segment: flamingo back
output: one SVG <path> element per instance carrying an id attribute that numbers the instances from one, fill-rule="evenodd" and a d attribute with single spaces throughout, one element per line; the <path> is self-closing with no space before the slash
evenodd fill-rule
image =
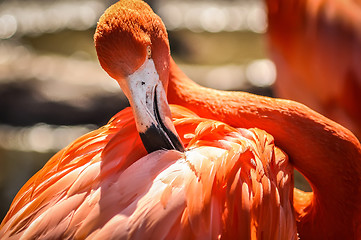
<path id="1" fill-rule="evenodd" d="M 293 167 L 289 164 L 287 156 L 274 145 L 273 137 L 260 129 L 237 129 L 218 121 L 201 118 L 189 110 L 179 106 L 172 106 L 173 121 L 186 149 L 185 153 L 167 150 L 162 150 L 147 154 L 136 131 L 132 113 L 129 108 L 120 112 L 105 126 L 80 138 L 56 155 L 32 178 L 24 186 L 15 198 L 6 217 L 1 224 L 0 233 L 1 239 L 82 239 L 231 239 L 237 238 L 248 239 L 297 239 L 297 232 L 292 204 L 293 192 Z"/>

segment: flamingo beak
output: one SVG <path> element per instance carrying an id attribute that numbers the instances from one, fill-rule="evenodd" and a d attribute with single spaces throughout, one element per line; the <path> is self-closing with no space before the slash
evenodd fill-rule
<path id="1" fill-rule="evenodd" d="M 132 107 L 135 118 L 137 129 L 140 135 L 142 141 L 148 153 L 158 150 L 164 149 L 173 150 L 184 151 L 183 145 L 176 131 L 172 121 L 170 109 L 168 104 L 165 90 L 163 85 L 156 70 L 154 63 L 152 59 L 146 59 L 143 65 L 136 71 L 133 74 L 129 75 L 126 82 L 128 91 L 128 98 Z"/>

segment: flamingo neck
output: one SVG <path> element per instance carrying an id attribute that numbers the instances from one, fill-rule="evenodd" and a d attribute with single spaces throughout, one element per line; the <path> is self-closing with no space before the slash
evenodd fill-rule
<path id="1" fill-rule="evenodd" d="M 361 145 L 355 136 L 348 130 L 299 103 L 287 100 L 269 98 L 241 92 L 229 92 L 214 90 L 199 86 L 188 78 L 176 65 L 172 59 L 168 91 L 168 99 L 170 103 L 178 104 L 186 107 L 203 117 L 220 120 L 234 127 L 251 128 L 258 128 L 263 129 L 274 136 L 276 145 L 285 151 L 293 164 L 310 182 L 314 193 L 305 193 L 295 190 L 294 204 L 300 223 L 298 228 L 304 229 L 304 236 L 318 232 L 322 235 L 322 230 L 328 225 L 332 231 L 324 232 L 325 235 L 337 235 L 337 230 L 341 234 L 348 226 L 352 227 L 355 221 L 360 222 L 361 218 L 359 203 L 361 199 Z M 354 228 L 345 234 L 355 234 Z"/>

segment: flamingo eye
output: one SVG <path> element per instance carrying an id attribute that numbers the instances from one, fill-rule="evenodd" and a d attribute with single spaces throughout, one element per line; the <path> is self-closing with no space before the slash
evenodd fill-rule
<path id="1" fill-rule="evenodd" d="M 152 54 L 151 47 L 152 46 L 147 46 L 147 55 L 148 59 L 150 59 Z"/>

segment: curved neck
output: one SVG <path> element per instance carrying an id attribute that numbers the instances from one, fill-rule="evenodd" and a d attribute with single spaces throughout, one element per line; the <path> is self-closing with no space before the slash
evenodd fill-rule
<path id="1" fill-rule="evenodd" d="M 275 143 L 288 154 L 291 162 L 310 182 L 313 189 L 313 197 L 309 197 L 295 192 L 295 206 L 300 218 L 317 220 L 315 224 L 310 224 L 310 228 L 316 228 L 317 223 L 322 224 L 327 220 L 329 225 L 339 224 L 343 225 L 351 221 L 359 220 L 360 216 L 356 216 L 359 207 L 355 203 L 361 202 L 361 145 L 355 136 L 348 130 L 299 103 L 287 100 L 269 98 L 241 92 L 228 92 L 215 90 L 202 87 L 191 81 L 171 60 L 171 67 L 168 97 L 170 103 L 182 105 L 194 111 L 200 116 L 220 120 L 234 127 L 252 128 L 254 127 L 263 129 L 274 136 Z M 338 205 L 343 202 L 342 208 Z M 337 231 L 340 227 L 334 226 Z"/>

